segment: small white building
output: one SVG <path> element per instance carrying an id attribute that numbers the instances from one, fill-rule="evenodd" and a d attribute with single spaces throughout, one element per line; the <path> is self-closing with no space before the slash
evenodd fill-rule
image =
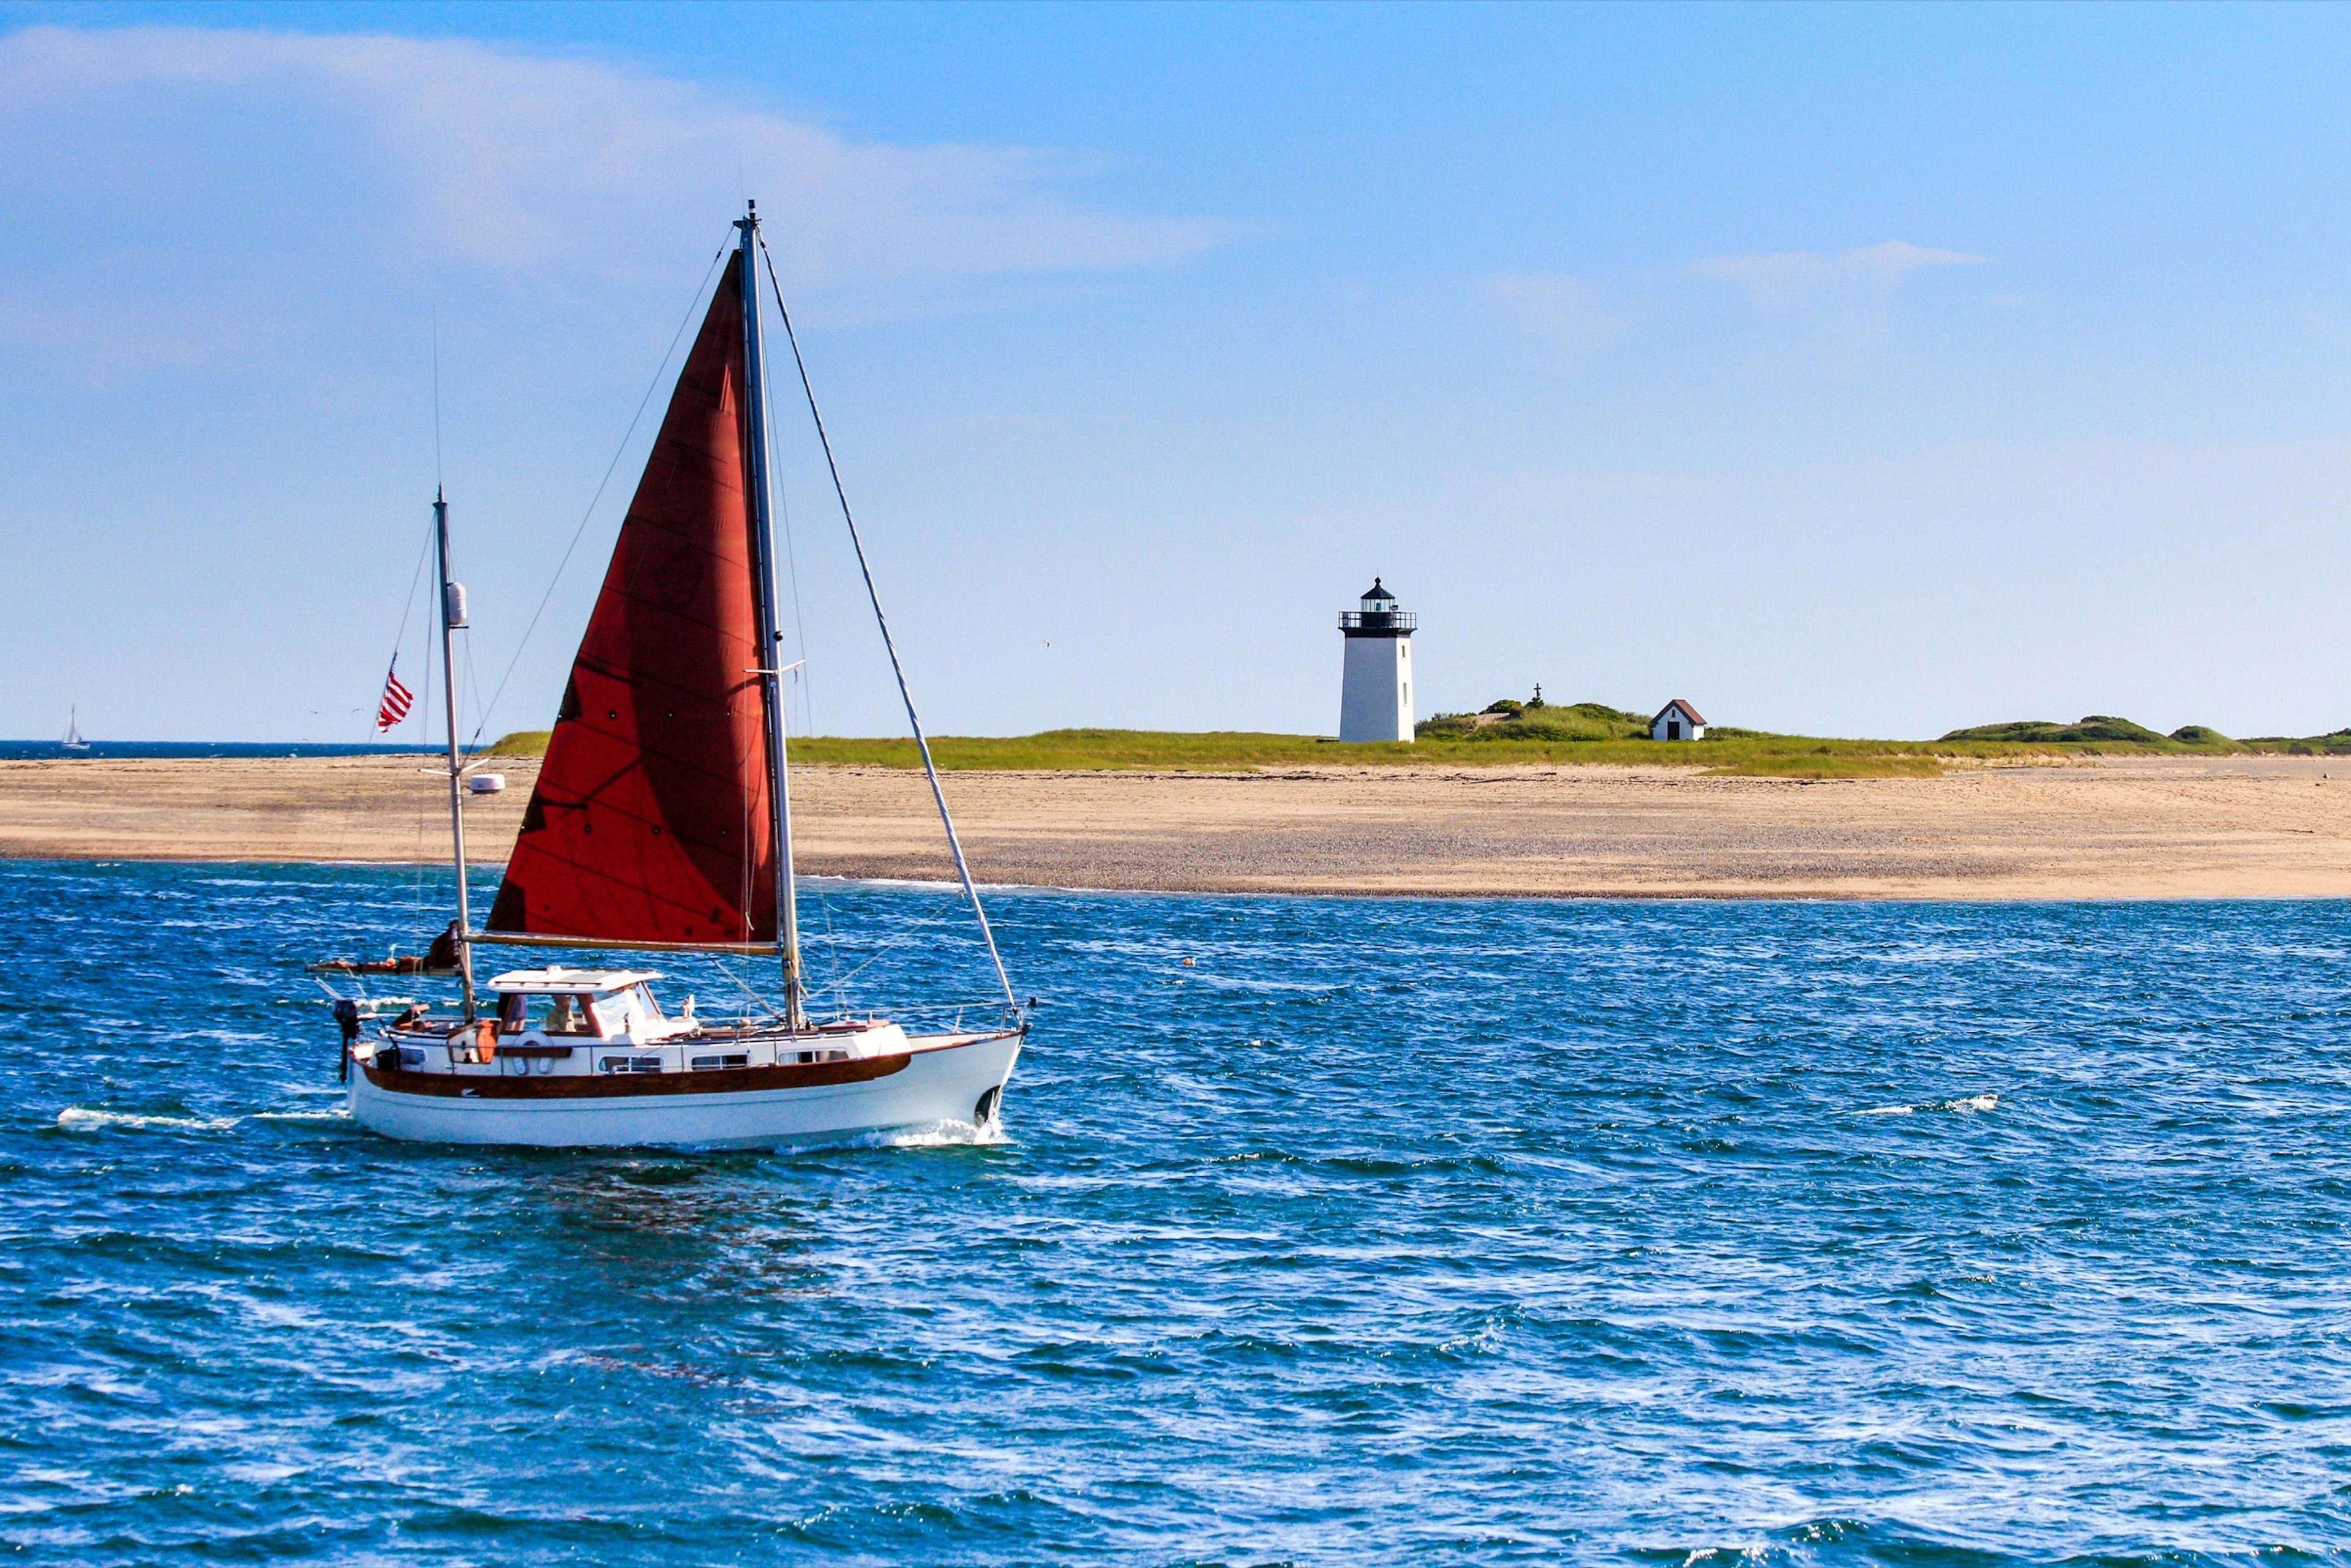
<path id="1" fill-rule="evenodd" d="M 1374 586 L 1362 596 L 1359 611 L 1341 612 L 1340 628 L 1345 640 L 1340 738 L 1343 742 L 1410 742 L 1415 739 L 1410 640 L 1416 626 L 1416 615 L 1398 609 L 1395 598 L 1376 577 Z"/>
<path id="2" fill-rule="evenodd" d="M 1694 707 L 1682 699 L 1675 699 L 1667 704 L 1651 722 L 1652 740 L 1671 741 L 1703 739 L 1706 730 L 1706 722 Z"/>

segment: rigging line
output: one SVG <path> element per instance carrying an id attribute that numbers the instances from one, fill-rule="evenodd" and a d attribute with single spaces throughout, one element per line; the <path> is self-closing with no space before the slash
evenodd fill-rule
<path id="1" fill-rule="evenodd" d="M 875 940 L 868 963 L 873 957 L 911 942 L 921 933 L 947 924 L 947 916 L 942 914 L 915 919 L 889 935 Z"/>
<path id="2" fill-rule="evenodd" d="M 910 723 L 942 821 L 965 894 L 968 899 L 1008 1002 L 1017 1009 L 1018 1003 L 983 907 L 977 895 L 944 793 L 926 737 L 920 722 L 878 594 L 813 392 L 812 385 L 776 276 L 771 256 L 762 237 L 759 243 L 772 287 L 844 518 Z"/>
<path id="3" fill-rule="evenodd" d="M 768 998 L 759 994 L 742 976 L 736 966 L 738 961 L 721 957 L 717 965 L 720 972 L 757 1008 L 763 1010 L 763 1019 L 774 1019 L 781 1016 Z M 745 1021 L 750 1021 L 751 1015 L 744 1014 Z"/>
<path id="4" fill-rule="evenodd" d="M 806 663 L 809 653 L 797 568 L 796 554 L 789 516 L 788 494 L 779 484 L 775 488 L 784 535 L 787 576 L 792 597 L 796 633 L 802 667 L 795 675 L 795 685 L 801 686 L 807 735 L 814 735 L 812 685 L 807 679 Z M 766 340 L 763 337 L 761 346 L 764 361 Z"/>
<path id="5" fill-rule="evenodd" d="M 561 558 L 487 706 L 480 715 L 474 740 L 478 742 L 562 576 L 645 411 L 654 392 L 658 389 L 669 361 L 692 319 L 703 291 L 727 251 L 722 245 L 695 291 L 677 329 Z"/>
<path id="6" fill-rule="evenodd" d="M 466 683 L 471 691 L 479 715 L 483 712 L 476 665 L 469 634 L 465 641 L 465 664 Z M 469 759 L 477 754 L 486 719 L 485 716 L 475 730 L 472 742 L 463 747 L 463 755 Z"/>
<path id="7" fill-rule="evenodd" d="M 434 530 L 428 526 L 412 577 L 412 582 L 393 644 L 392 658 L 394 663 L 404 643 L 405 630 L 413 613 L 425 558 L 430 551 L 434 538 Z"/>
<path id="8" fill-rule="evenodd" d="M 938 925 L 939 921 L 930 921 L 885 939 L 878 945 L 864 961 L 823 988 L 823 992 L 845 995 L 847 987 L 868 969 L 895 950 L 911 943 L 919 930 L 928 925 Z"/>
<path id="9" fill-rule="evenodd" d="M 805 737 L 813 737 L 815 731 L 812 689 L 809 668 L 810 649 L 808 644 L 787 487 L 778 482 L 771 486 L 782 524 L 787 576 L 794 612 L 799 663 L 791 673 L 792 689 L 801 695 Z M 828 938 L 833 932 L 832 909 L 826 894 L 820 886 L 814 891 Z M 772 385 L 768 373 L 767 351 L 768 337 L 763 333 L 759 338 L 762 386 Z M 764 432 L 771 475 L 775 468 L 775 434 L 771 422 Z M 789 709 L 784 693 L 778 689 L 778 723 L 783 722 Z M 837 954 L 827 956 L 836 975 L 840 967 Z"/>

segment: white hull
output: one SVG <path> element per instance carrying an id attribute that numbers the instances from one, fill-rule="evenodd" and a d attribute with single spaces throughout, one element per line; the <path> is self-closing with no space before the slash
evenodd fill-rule
<path id="1" fill-rule="evenodd" d="M 855 1080 L 700 1092 L 700 1082 L 726 1077 L 715 1072 L 631 1081 L 535 1078 L 458 1080 L 438 1073 L 387 1072 L 354 1063 L 350 1083 L 350 1110 L 356 1123 L 385 1136 L 417 1142 L 567 1147 L 771 1147 L 820 1142 L 848 1134 L 946 1122 L 977 1124 L 992 1119 L 997 1099 L 1017 1060 L 1022 1038 L 1017 1033 L 913 1037 L 905 1052 L 835 1067 L 799 1070 L 797 1075 L 813 1080 L 860 1071 Z M 772 1069 L 773 1075 L 796 1076 L 793 1069 Z M 567 1093 L 568 1083 L 594 1092 Z"/>

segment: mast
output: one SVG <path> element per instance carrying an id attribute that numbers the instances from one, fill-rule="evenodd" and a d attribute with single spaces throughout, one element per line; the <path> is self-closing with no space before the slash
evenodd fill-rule
<path id="1" fill-rule="evenodd" d="M 441 589 L 441 636 L 447 742 L 447 770 L 456 885 L 457 925 L 455 932 L 463 992 L 463 1019 L 469 1023 L 477 1016 L 470 939 L 472 928 L 462 807 L 462 763 L 459 750 L 457 700 L 454 673 L 454 632 L 467 625 L 464 588 L 453 579 L 446 500 L 437 486 L 434 506 Z"/>
<path id="2" fill-rule="evenodd" d="M 768 411 L 757 268 L 758 225 L 755 202 L 747 202 L 746 218 L 737 221 L 739 284 L 742 291 L 745 361 L 745 454 L 749 484 L 751 551 L 760 660 L 758 669 L 765 716 L 769 789 L 777 856 L 777 895 L 787 1027 L 796 1031 L 806 1025 L 788 779 L 785 711 L 781 695 L 774 547 L 771 516 Z"/>

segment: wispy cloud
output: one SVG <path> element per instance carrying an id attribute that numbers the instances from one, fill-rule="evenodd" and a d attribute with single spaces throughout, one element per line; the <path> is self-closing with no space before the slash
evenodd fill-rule
<path id="1" fill-rule="evenodd" d="M 1164 263 L 1215 247 L 1233 232 L 1221 219 L 1115 211 L 1081 191 L 1105 166 L 1097 157 L 1051 149 L 858 139 L 815 119 L 608 62 L 535 55 L 467 40 L 164 27 L 88 30 L 42 26 L 0 37 L 0 204 L 22 248 L 0 322 L 50 317 L 36 335 L 75 337 L 55 307 L 78 292 L 69 273 L 135 214 L 146 240 L 222 267 L 204 293 L 212 300 L 236 294 L 238 269 L 312 258 L 340 267 L 471 268 L 516 282 L 642 277 L 674 268 L 682 235 L 718 245 L 743 193 L 758 197 L 788 281 L 799 287 L 939 292 L 993 278 L 1089 273 Z"/>
<path id="2" fill-rule="evenodd" d="M 1573 358 L 1580 358 L 1600 345 L 1630 330 L 1635 323 L 1632 312 L 1597 284 L 1559 273 L 1516 273 L 1489 276 L 1480 281 L 1485 296 L 1504 315 Z"/>
<path id="3" fill-rule="evenodd" d="M 1708 258 L 1693 263 L 1686 269 L 1694 277 L 1742 288 L 1758 307 L 1778 309 L 1829 295 L 1857 293 L 1880 296 L 1893 291 L 1912 273 L 1930 268 L 1984 264 L 1984 257 L 1957 251 L 1922 247 L 1897 239 L 1837 252 L 1798 251 Z"/>

